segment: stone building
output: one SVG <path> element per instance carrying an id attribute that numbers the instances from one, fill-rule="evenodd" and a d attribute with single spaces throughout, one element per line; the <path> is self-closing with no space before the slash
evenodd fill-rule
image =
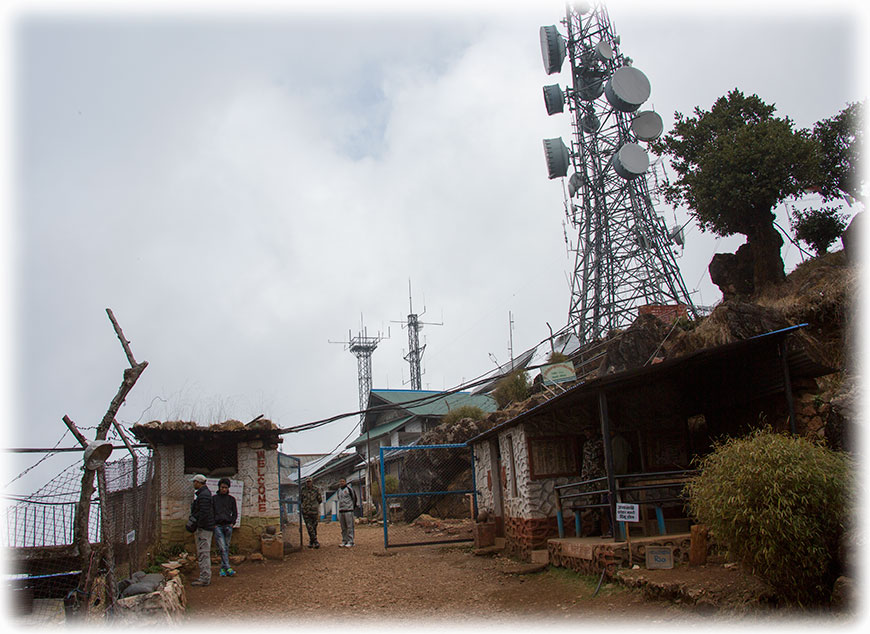
<path id="1" fill-rule="evenodd" d="M 578 384 L 468 440 L 474 450 L 479 507 L 495 520 L 497 535 L 505 536 L 507 552 L 527 557 L 531 550 L 546 548 L 548 539 L 558 536 L 559 513 L 557 487 L 581 481 L 583 446 L 589 433 L 603 438 L 606 481 L 600 486 L 609 491 L 611 506 L 619 500 L 617 481 L 628 475 L 649 479 L 691 468 L 693 456 L 707 454 L 714 438 L 740 435 L 763 424 L 798 433 L 809 429 L 803 404 L 816 386 L 815 379 L 832 371 L 810 360 L 805 353 L 786 347 L 787 338 L 796 328 L 788 328 L 642 367 L 607 375 Z M 658 516 L 667 532 L 689 530 L 681 504 L 673 504 Z M 622 470 L 614 472 L 613 437 L 621 436 L 627 450 Z M 576 530 L 567 521 L 563 528 L 571 536 Z M 564 510 L 569 518 L 573 517 L 570 507 Z"/>
<path id="2" fill-rule="evenodd" d="M 161 548 L 183 543 L 188 549 L 193 549 L 193 536 L 184 529 L 193 496 L 192 476 L 200 472 L 211 480 L 226 477 L 230 478 L 236 490 L 241 487 L 241 494 L 236 496 L 239 507 L 240 521 L 231 541 L 242 553 L 260 549 L 260 537 L 267 527 L 280 526 L 278 446 L 282 441 L 277 427 L 270 420 L 258 419 L 246 425 L 238 421 L 230 421 L 202 428 L 191 421 L 153 422 L 133 426 L 132 432 L 138 440 L 151 446 L 154 456 L 157 491 L 155 509 L 158 519 L 158 538 Z"/>

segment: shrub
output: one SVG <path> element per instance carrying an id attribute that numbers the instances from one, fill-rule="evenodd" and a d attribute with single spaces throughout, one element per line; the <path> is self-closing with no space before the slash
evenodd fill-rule
<path id="1" fill-rule="evenodd" d="M 476 406 L 465 405 L 451 410 L 441 418 L 440 424 L 448 423 L 452 423 L 465 418 L 469 418 L 475 421 L 481 420 L 486 416 L 482 409 Z"/>
<path id="2" fill-rule="evenodd" d="M 384 478 L 386 491 L 387 494 L 395 494 L 398 490 L 398 480 L 395 475 L 385 474 Z M 371 480 L 371 493 L 372 497 L 380 502 L 381 497 L 380 482 L 380 477 Z"/>
<path id="3" fill-rule="evenodd" d="M 553 351 L 549 356 L 547 360 L 548 364 L 562 363 L 568 361 L 568 356 L 561 352 Z"/>
<path id="4" fill-rule="evenodd" d="M 770 585 L 781 598 L 788 602 L 803 605 L 819 604 L 828 601 L 838 569 L 837 557 L 839 542 L 847 523 L 851 506 L 851 460 L 846 454 L 835 452 L 805 439 L 774 433 L 768 427 L 744 437 L 714 444 L 714 451 L 698 462 L 702 473 L 687 486 L 691 512 L 700 522 L 709 526 L 717 540 L 728 548 L 729 552 Z"/>
<path id="5" fill-rule="evenodd" d="M 529 397 L 529 382 L 524 370 L 518 369 L 507 375 L 498 381 L 492 395 L 500 410 L 512 402 L 519 402 L 524 400 Z"/>

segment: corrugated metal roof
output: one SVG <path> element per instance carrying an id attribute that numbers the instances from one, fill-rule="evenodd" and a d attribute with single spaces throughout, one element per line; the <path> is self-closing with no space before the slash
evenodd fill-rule
<path id="1" fill-rule="evenodd" d="M 445 393 L 436 391 L 418 390 L 372 390 L 370 394 L 370 406 L 375 398 L 387 404 L 397 405 L 414 416 L 441 416 L 447 414 L 449 410 L 464 406 L 475 406 L 486 412 L 491 412 L 497 410 L 497 404 L 490 396 L 479 394 L 474 394 L 467 392 Z"/>
<path id="2" fill-rule="evenodd" d="M 373 440 L 389 433 L 411 420 L 414 416 L 407 416 L 376 427 L 360 435 L 353 441 L 347 445 L 348 447 L 360 445 L 365 443 L 369 440 Z"/>
<path id="3" fill-rule="evenodd" d="M 778 353 L 778 345 L 785 336 L 807 324 L 801 324 L 743 340 L 699 351 L 653 365 L 636 368 L 604 376 L 579 384 L 467 441 L 468 445 L 497 434 L 501 429 L 513 426 L 531 417 L 563 407 L 596 407 L 594 400 L 600 391 L 605 391 L 626 408 L 644 408 L 651 413 L 657 408 L 672 408 L 678 405 L 689 411 L 702 408 L 714 393 L 729 394 L 731 399 L 745 399 L 758 398 L 784 390 L 782 361 Z M 795 351 L 788 354 L 788 364 L 791 377 L 817 377 L 834 371 L 811 361 L 803 352 Z M 679 401 L 673 402 L 674 394 L 678 394 Z"/>

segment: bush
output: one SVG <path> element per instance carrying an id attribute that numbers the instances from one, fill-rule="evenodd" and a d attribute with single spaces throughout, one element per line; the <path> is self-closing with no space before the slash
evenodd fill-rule
<path id="1" fill-rule="evenodd" d="M 718 542 L 726 546 L 730 553 L 770 585 L 779 596 L 787 602 L 808 605 L 828 602 L 838 571 L 837 555 L 840 539 L 846 527 L 851 506 L 851 460 L 846 454 L 833 451 L 804 439 L 774 433 L 767 427 L 740 439 L 731 439 L 714 445 L 714 451 L 698 462 L 702 473 L 687 486 L 691 512 L 700 522 L 709 526 Z"/>
<path id="2" fill-rule="evenodd" d="M 449 423 L 453 423 L 465 418 L 469 418 L 475 421 L 482 420 L 485 416 L 484 410 L 476 406 L 465 405 L 449 411 L 441 419 L 440 424 Z"/>
<path id="3" fill-rule="evenodd" d="M 395 494 L 398 490 L 398 480 L 395 475 L 385 474 L 384 478 L 386 491 L 387 494 Z M 371 480 L 371 494 L 373 498 L 380 502 L 382 494 L 380 488 L 380 477 Z"/>
<path id="4" fill-rule="evenodd" d="M 795 219 L 792 223 L 796 239 L 805 243 L 813 249 L 817 256 L 823 255 L 834 241 L 841 237 L 847 226 L 846 216 L 838 213 L 842 206 L 816 208 L 811 208 L 804 211 L 794 210 Z"/>
<path id="5" fill-rule="evenodd" d="M 528 379 L 524 370 L 518 369 L 498 381 L 492 395 L 500 409 L 502 409 L 512 402 L 519 402 L 524 400 L 529 397 L 530 393 Z"/>
<path id="6" fill-rule="evenodd" d="M 568 356 L 561 352 L 554 351 L 548 356 L 547 363 L 550 364 L 562 363 L 569 360 Z"/>

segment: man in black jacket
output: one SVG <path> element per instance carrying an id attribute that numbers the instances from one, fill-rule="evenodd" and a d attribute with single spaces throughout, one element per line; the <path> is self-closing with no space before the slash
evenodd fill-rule
<path id="1" fill-rule="evenodd" d="M 237 503 L 235 497 L 229 494 L 230 480 L 224 477 L 218 481 L 218 492 L 213 497 L 214 519 L 215 523 L 214 536 L 221 558 L 220 576 L 234 576 L 235 572 L 229 565 L 229 549 L 233 528 L 238 516 Z"/>
<path id="2" fill-rule="evenodd" d="M 207 485 L 205 475 L 197 474 L 191 479 L 195 490 L 195 496 L 191 506 L 190 515 L 196 519 L 196 529 L 194 534 L 200 573 L 199 578 L 190 584 L 194 586 L 209 586 L 211 579 L 211 566 L 210 555 L 212 538 L 215 525 L 212 495 Z"/>

